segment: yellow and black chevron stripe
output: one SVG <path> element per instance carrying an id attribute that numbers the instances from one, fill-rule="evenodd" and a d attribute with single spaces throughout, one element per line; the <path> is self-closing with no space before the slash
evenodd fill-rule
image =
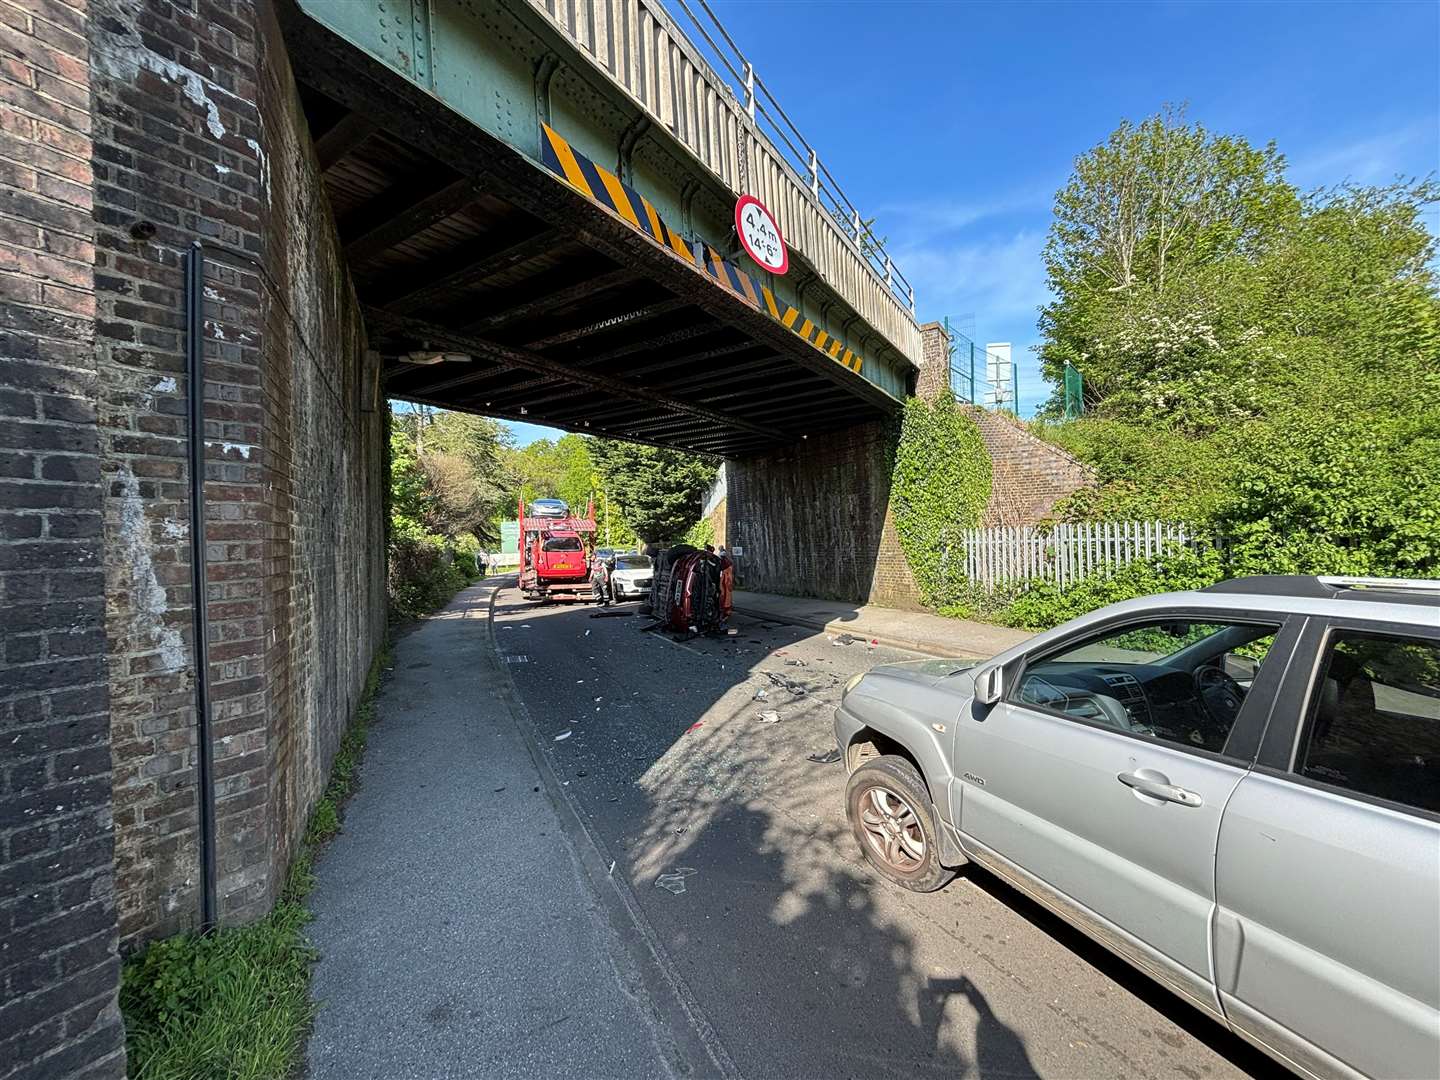
<path id="1" fill-rule="evenodd" d="M 668 227 L 652 204 L 636 190 L 571 147 L 566 140 L 547 125 L 542 125 L 544 134 L 542 160 L 545 166 L 583 195 L 616 214 L 647 237 L 708 274 L 719 285 L 770 316 L 831 359 L 858 374 L 862 370 L 863 358 L 802 316 L 800 310 L 777 300 L 773 292 L 743 269 L 721 258 L 714 250 L 700 240 L 689 241 Z"/>

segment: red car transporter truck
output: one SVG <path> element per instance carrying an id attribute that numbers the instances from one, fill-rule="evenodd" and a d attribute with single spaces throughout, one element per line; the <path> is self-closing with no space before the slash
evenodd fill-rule
<path id="1" fill-rule="evenodd" d="M 525 598 L 532 600 L 593 600 L 594 595 L 590 580 L 590 555 L 588 538 L 596 532 L 592 502 L 583 518 L 569 517 L 569 507 L 559 500 L 537 500 L 527 517 L 523 498 L 517 508 L 521 531 L 520 554 L 520 588 Z"/>

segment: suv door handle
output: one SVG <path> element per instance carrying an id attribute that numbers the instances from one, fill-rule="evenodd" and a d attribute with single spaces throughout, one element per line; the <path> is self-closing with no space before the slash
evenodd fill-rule
<path id="1" fill-rule="evenodd" d="M 1197 793 L 1172 785 L 1162 774 L 1142 775 L 1147 772 L 1154 773 L 1154 770 L 1143 770 L 1139 773 L 1122 772 L 1116 775 L 1118 781 L 1140 793 L 1150 797 L 1191 807 L 1200 807 L 1204 802 Z"/>

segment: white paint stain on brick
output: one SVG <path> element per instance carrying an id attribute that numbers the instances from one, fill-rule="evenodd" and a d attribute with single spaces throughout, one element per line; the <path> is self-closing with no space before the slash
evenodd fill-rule
<path id="1" fill-rule="evenodd" d="M 167 376 L 161 378 L 154 384 L 152 389 L 156 392 L 165 393 L 171 393 L 177 391 L 177 382 L 175 378 Z"/>
<path id="2" fill-rule="evenodd" d="M 255 154 L 260 168 L 260 178 L 262 187 L 268 200 L 270 193 L 270 174 L 268 158 L 259 142 L 252 138 L 247 138 L 246 142 Z"/>
<path id="3" fill-rule="evenodd" d="M 156 575 L 150 548 L 150 534 L 137 478 L 128 464 L 121 464 L 118 475 L 121 491 L 119 542 L 119 553 L 129 571 L 131 598 L 130 620 L 138 640 L 151 640 L 159 654 L 162 671 L 173 674 L 186 667 L 186 656 L 182 635 L 175 629 L 164 624 L 168 609 L 167 596 Z"/>
<path id="4" fill-rule="evenodd" d="M 162 535 L 168 539 L 181 539 L 188 536 L 188 523 L 171 519 L 167 519 L 162 522 Z"/>
<path id="5" fill-rule="evenodd" d="M 204 108 L 206 113 L 206 127 L 217 141 L 227 133 L 220 118 L 218 106 L 210 96 L 212 92 L 224 93 L 223 88 L 180 64 L 157 54 L 144 45 L 137 31 L 132 30 L 124 34 L 106 34 L 97 36 L 97 47 L 92 53 L 92 62 L 104 73 L 131 83 L 143 68 L 180 85 L 183 94 L 191 102 Z"/>
<path id="6" fill-rule="evenodd" d="M 218 448 L 224 453 L 237 452 L 244 460 L 249 460 L 252 452 L 257 448 L 253 445 L 229 442 L 206 441 L 207 448 Z"/>

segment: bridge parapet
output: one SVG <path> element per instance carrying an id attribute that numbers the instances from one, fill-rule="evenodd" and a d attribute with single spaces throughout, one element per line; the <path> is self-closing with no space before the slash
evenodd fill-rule
<path id="1" fill-rule="evenodd" d="M 572 43 L 735 196 L 749 193 L 761 199 L 779 219 L 788 245 L 803 256 L 828 287 L 913 364 L 922 360 L 913 288 L 818 155 L 786 113 L 706 3 L 698 0 L 699 14 L 684 0 L 674 0 L 695 32 L 690 36 L 657 0 L 599 3 L 588 0 L 528 0 L 531 6 Z M 731 75 L 733 85 L 704 57 L 706 51 Z"/>

